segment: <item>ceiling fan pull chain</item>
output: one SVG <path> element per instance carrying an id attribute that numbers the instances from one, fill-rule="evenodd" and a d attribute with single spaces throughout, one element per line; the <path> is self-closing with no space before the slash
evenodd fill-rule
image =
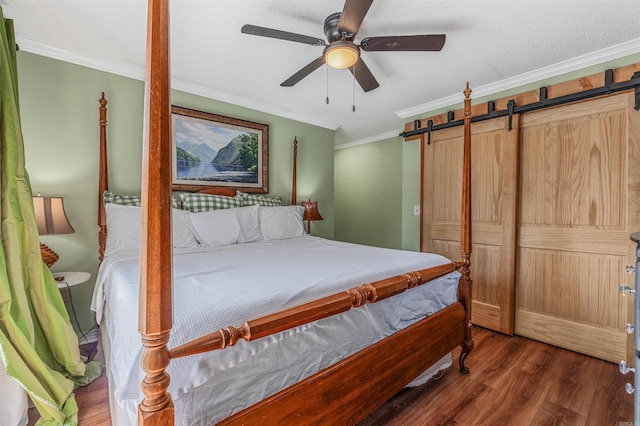
<path id="1" fill-rule="evenodd" d="M 352 112 L 355 112 L 355 96 L 356 88 L 355 90 L 356 84 L 356 70 L 354 66 L 353 73 L 353 90 L 352 88 L 353 95 L 353 99 Z"/>
<path id="2" fill-rule="evenodd" d="M 329 102 L 329 68 L 327 65 L 326 70 L 326 103 L 328 106 Z"/>

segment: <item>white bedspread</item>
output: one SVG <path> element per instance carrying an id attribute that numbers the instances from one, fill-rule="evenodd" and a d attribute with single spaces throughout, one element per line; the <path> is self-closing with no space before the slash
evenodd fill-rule
<path id="1" fill-rule="evenodd" d="M 363 284 L 407 272 L 447 263 L 447 259 L 438 255 L 368 247 L 307 236 L 295 239 L 259 242 L 214 248 L 174 249 L 174 321 L 169 347 L 174 347 L 229 325 L 238 327 L 247 321 Z M 456 301 L 458 273 L 454 272 L 432 282 L 385 300 L 251 342 L 240 341 L 236 346 L 223 350 L 173 360 L 168 369 L 171 379 L 169 390 L 176 406 L 176 424 L 195 425 L 218 421 L 296 382 Z M 107 321 L 111 350 L 109 356 L 115 394 L 120 405 L 135 414 L 135 408 L 141 399 L 140 384 L 144 376 L 139 367 L 142 350 L 137 325 L 139 264 L 137 252 L 122 252 L 104 258 L 98 275 L 92 303 L 98 322 Z"/>

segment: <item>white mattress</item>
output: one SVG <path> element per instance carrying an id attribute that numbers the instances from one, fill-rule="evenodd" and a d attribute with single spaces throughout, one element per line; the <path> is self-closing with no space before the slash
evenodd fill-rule
<path id="1" fill-rule="evenodd" d="M 447 259 L 438 255 L 368 247 L 307 236 L 295 239 L 259 242 L 222 247 L 193 249 L 174 249 L 174 321 L 169 347 L 174 347 L 229 325 L 238 327 L 247 321 L 363 284 L 407 272 L 447 263 Z M 430 283 L 385 300 L 251 342 L 240 341 L 236 346 L 223 350 L 173 360 L 168 369 L 171 379 L 169 389 L 176 407 L 176 425 L 211 424 L 255 403 L 456 301 L 458 273 L 453 272 Z M 142 348 L 137 327 L 138 281 L 139 269 L 137 252 L 122 252 L 104 258 L 98 276 L 91 307 L 109 332 L 110 347 L 108 356 L 112 380 L 110 384 L 118 403 L 129 415 L 131 425 L 135 423 L 137 403 L 142 399 L 140 384 L 144 376 L 139 367 Z"/>

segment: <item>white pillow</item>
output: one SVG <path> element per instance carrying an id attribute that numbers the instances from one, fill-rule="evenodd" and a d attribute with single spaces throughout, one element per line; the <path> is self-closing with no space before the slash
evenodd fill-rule
<path id="1" fill-rule="evenodd" d="M 259 211 L 260 221 L 260 226 L 262 235 L 265 240 L 286 239 L 300 237 L 305 235 L 304 227 L 302 219 L 305 207 L 298 205 L 292 206 L 270 207 L 261 206 Z"/>
<path id="2" fill-rule="evenodd" d="M 110 203 L 105 204 L 106 215 L 107 235 L 105 255 L 111 254 L 116 251 L 127 250 L 139 250 L 141 241 L 140 232 L 141 232 L 140 215 L 141 208 L 136 206 L 127 206 Z M 198 244 L 195 237 L 188 227 L 183 218 L 187 212 L 176 209 L 172 209 L 172 221 L 173 247 L 196 247 Z"/>
<path id="3" fill-rule="evenodd" d="M 237 218 L 240 228 L 240 232 L 238 240 L 238 243 L 247 243 L 262 240 L 262 234 L 260 229 L 259 212 L 260 206 L 256 204 L 251 206 L 231 209 L 236 212 Z"/>
<path id="4" fill-rule="evenodd" d="M 186 248 L 197 247 L 198 243 L 194 234 L 188 226 L 187 217 L 190 212 L 179 209 L 172 209 L 173 219 L 172 225 L 173 243 L 173 247 L 178 248 Z"/>
<path id="5" fill-rule="evenodd" d="M 190 213 L 185 218 L 199 243 L 208 246 L 221 246 L 235 244 L 238 242 L 240 235 L 240 227 L 235 209 L 224 209 L 222 210 L 212 210 L 194 213 Z"/>

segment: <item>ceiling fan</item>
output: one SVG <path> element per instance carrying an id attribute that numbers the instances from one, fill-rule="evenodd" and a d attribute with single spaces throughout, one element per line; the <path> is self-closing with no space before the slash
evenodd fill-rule
<path id="1" fill-rule="evenodd" d="M 369 37 L 362 39 L 358 45 L 354 41 L 355 37 L 373 0 L 346 0 L 342 12 L 333 13 L 324 20 L 324 30 L 328 43 L 321 39 L 299 34 L 247 24 L 242 27 L 241 33 L 286 40 L 317 46 L 324 46 L 323 55 L 308 64 L 283 82 L 280 86 L 291 87 L 325 63 L 332 68 L 341 69 L 348 68 L 366 93 L 380 86 L 360 55 L 361 51 L 369 52 L 380 51 L 440 51 L 445 44 L 446 34 L 430 35 L 398 36 Z"/>

